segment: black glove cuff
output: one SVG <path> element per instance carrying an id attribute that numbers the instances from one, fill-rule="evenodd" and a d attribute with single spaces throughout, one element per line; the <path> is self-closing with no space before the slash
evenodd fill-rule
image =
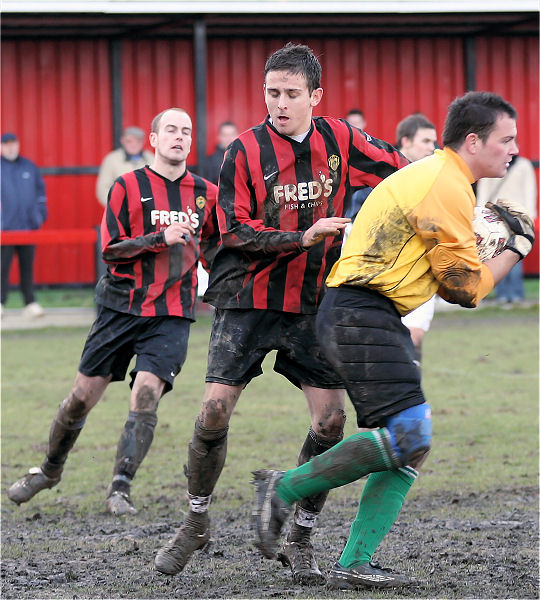
<path id="1" fill-rule="evenodd" d="M 502 249 L 505 250 L 510 250 L 515 253 L 520 257 L 519 259 L 520 261 L 524 259 L 524 256 L 515 248 L 511 246 L 506 246 Z M 524 237 L 526 237 L 525 235 Z"/>

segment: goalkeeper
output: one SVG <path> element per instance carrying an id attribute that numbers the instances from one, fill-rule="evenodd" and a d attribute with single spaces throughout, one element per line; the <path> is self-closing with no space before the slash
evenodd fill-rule
<path id="1" fill-rule="evenodd" d="M 443 134 L 444 149 L 389 176 L 370 194 L 354 224 L 340 259 L 336 262 L 327 279 L 328 289 L 317 314 L 317 333 L 326 356 L 344 382 L 356 411 L 358 426 L 379 429 L 354 434 L 303 465 L 285 472 L 261 470 L 255 472 L 256 502 L 254 516 L 258 547 L 265 556 L 271 556 L 290 505 L 299 499 L 344 485 L 370 473 L 344 550 L 331 571 L 328 582 L 333 588 L 392 587 L 412 582 L 407 576 L 383 569 L 371 563 L 373 553 L 394 522 L 431 444 L 431 414 L 420 384 L 420 370 L 414 365 L 414 350 L 409 332 L 400 319 L 436 293 L 448 301 L 472 309 L 531 249 L 534 239 L 532 220 L 520 208 L 501 200 L 493 207 L 514 232 L 500 255 L 480 263 L 472 224 L 475 198 L 471 184 L 482 177 L 503 177 L 516 153 L 516 110 L 498 95 L 486 92 L 470 92 L 451 103 Z"/>

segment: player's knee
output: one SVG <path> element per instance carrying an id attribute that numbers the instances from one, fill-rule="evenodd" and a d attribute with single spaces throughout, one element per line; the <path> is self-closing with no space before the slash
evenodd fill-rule
<path id="1" fill-rule="evenodd" d="M 346 420 L 346 414 L 344 409 L 336 407 L 328 410 L 312 423 L 312 428 L 317 434 L 326 438 L 340 438 L 343 432 Z"/>
<path id="2" fill-rule="evenodd" d="M 212 395 L 211 397 L 204 400 L 198 419 L 205 428 L 213 430 L 227 428 L 230 420 L 230 412 L 228 399 L 219 395 Z"/>
<path id="3" fill-rule="evenodd" d="M 142 411 L 152 411 L 156 409 L 160 398 L 160 391 L 149 385 L 143 384 L 137 390 L 134 397 L 135 405 L 135 409 L 137 412 Z"/>
<path id="4" fill-rule="evenodd" d="M 66 398 L 61 402 L 59 409 L 57 419 L 67 427 L 71 428 L 78 425 L 82 426 L 91 407 L 87 397 L 83 394 L 81 390 L 74 388 Z"/>
<path id="5" fill-rule="evenodd" d="M 391 417 L 387 421 L 386 426 L 390 434 L 393 448 L 403 465 L 410 465 L 421 464 L 423 458 L 430 449 L 431 445 L 431 413 L 429 405 L 425 403 L 423 404 L 411 407 Z"/>

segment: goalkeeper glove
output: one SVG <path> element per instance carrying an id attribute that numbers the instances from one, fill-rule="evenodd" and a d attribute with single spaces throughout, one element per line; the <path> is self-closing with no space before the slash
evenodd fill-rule
<path id="1" fill-rule="evenodd" d="M 535 239 L 533 222 L 531 218 L 523 209 L 519 204 L 508 200 L 499 199 L 496 203 L 487 202 L 486 206 L 496 212 L 499 216 L 507 225 L 513 234 L 506 244 L 505 248 L 517 253 L 522 260 L 530 252 Z"/>

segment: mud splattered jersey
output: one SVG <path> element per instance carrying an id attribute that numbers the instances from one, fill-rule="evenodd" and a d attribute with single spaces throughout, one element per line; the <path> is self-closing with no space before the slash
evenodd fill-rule
<path id="1" fill-rule="evenodd" d="M 197 264 L 200 257 L 207 265 L 215 253 L 219 239 L 215 210 L 217 198 L 217 186 L 188 171 L 176 181 L 170 181 L 147 166 L 119 177 L 110 189 L 107 207 L 102 220 L 101 229 L 103 258 L 108 264 L 108 271 L 100 280 L 96 288 L 96 302 L 115 310 L 141 316 L 181 316 L 193 320 L 197 288 Z M 176 245 L 168 247 L 165 242 L 164 231 L 170 224 L 190 221 L 196 232 L 186 246 Z"/>
<path id="2" fill-rule="evenodd" d="M 493 289 L 493 278 L 488 267 L 479 261 L 472 224 L 476 198 L 472 189 L 474 178 L 465 161 L 453 150 L 446 148 L 411 165 L 388 178 L 369 196 L 356 219 L 339 260 L 335 264 L 327 280 L 328 286 L 355 285 L 371 288 L 391 299 L 400 313 L 404 316 L 426 301 L 437 292 L 448 301 L 472 308 Z"/>
<path id="3" fill-rule="evenodd" d="M 308 136 L 301 142 L 278 133 L 267 118 L 263 123 L 243 133 L 232 144 L 225 157 L 220 176 L 217 215 L 222 242 L 213 264 L 205 300 L 220 308 L 256 308 L 308 314 L 316 312 L 323 283 L 332 265 L 339 256 L 343 236 L 328 238 L 305 251 L 301 245 L 302 234 L 320 218 L 344 215 L 346 198 L 350 198 L 350 187 L 373 186 L 408 162 L 397 150 L 387 143 L 373 138 L 342 120 L 325 117 L 314 117 Z"/>

